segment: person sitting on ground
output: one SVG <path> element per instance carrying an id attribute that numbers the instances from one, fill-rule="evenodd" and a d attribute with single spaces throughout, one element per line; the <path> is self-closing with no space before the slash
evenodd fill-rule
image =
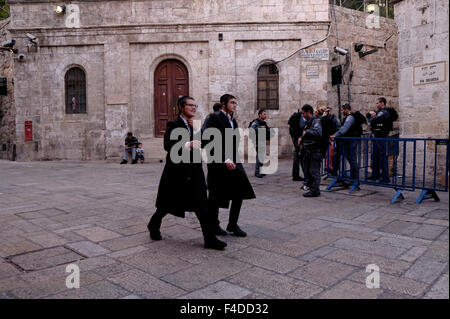
<path id="1" fill-rule="evenodd" d="M 142 164 L 144 161 L 144 153 L 143 144 L 141 143 L 139 143 L 137 148 L 136 149 L 136 161 L 139 160 Z"/>
<path id="2" fill-rule="evenodd" d="M 128 160 L 128 154 L 131 153 L 132 157 L 132 164 L 136 164 L 137 163 L 136 158 L 136 148 L 138 144 L 138 141 L 136 137 L 134 137 L 132 132 L 128 132 L 125 140 L 124 155 L 122 162 L 119 164 L 127 164 Z"/>

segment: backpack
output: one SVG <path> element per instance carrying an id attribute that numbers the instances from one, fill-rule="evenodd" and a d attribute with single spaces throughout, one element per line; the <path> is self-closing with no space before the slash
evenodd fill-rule
<path id="1" fill-rule="evenodd" d="M 333 119 L 329 116 L 324 116 L 320 118 L 320 120 L 322 128 L 322 135 L 320 139 L 320 148 L 323 154 L 325 154 L 327 149 L 328 149 L 329 143 L 329 136 L 336 132 L 337 129 Z"/>
<path id="2" fill-rule="evenodd" d="M 362 125 L 367 123 L 367 122 L 366 118 L 358 111 L 356 111 L 352 113 L 352 114 L 355 120 L 355 122 L 353 130 L 355 137 L 359 137 L 361 136 L 363 131 L 362 126 Z"/>
<path id="3" fill-rule="evenodd" d="M 301 133 L 300 122 L 301 118 L 301 114 L 299 110 L 292 115 L 291 116 L 288 121 L 289 129 L 289 133 L 291 136 L 292 137 L 297 138 L 295 137 L 300 137 Z"/>
<path id="4" fill-rule="evenodd" d="M 399 117 L 397 112 L 394 108 L 390 107 L 387 107 L 386 110 L 388 111 L 389 115 L 389 123 L 388 130 L 391 131 L 393 130 L 393 122 L 397 121 Z"/>

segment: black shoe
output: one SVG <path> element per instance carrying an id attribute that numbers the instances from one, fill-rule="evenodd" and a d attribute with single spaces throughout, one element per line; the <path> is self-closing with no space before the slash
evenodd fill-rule
<path id="1" fill-rule="evenodd" d="M 226 229 L 227 231 L 232 233 L 234 236 L 241 237 L 245 237 L 247 235 L 246 232 L 242 231 L 239 227 L 238 225 L 237 225 L 233 227 L 229 226 Z"/>
<path id="2" fill-rule="evenodd" d="M 123 161 L 119 164 L 127 164 L 127 160 L 121 160 Z"/>
<path id="3" fill-rule="evenodd" d="M 300 177 L 293 177 L 292 180 L 295 181 L 304 181 L 304 178 Z"/>
<path id="4" fill-rule="evenodd" d="M 319 197 L 320 195 L 320 193 L 314 193 L 310 191 L 308 192 L 303 194 L 304 197 Z"/>
<path id="5" fill-rule="evenodd" d="M 137 162 L 137 160 L 133 160 L 131 164 L 136 164 Z"/>
<path id="6" fill-rule="evenodd" d="M 147 228 L 150 234 L 150 238 L 153 240 L 157 241 L 162 240 L 161 234 L 159 229 L 152 228 L 149 223 L 147 226 Z"/>
<path id="7" fill-rule="evenodd" d="M 225 242 L 218 239 L 214 237 L 215 238 L 205 241 L 204 247 L 209 249 L 224 250 L 224 248 L 228 245 Z"/>
<path id="8" fill-rule="evenodd" d="M 223 230 L 220 226 L 217 226 L 217 228 L 215 232 L 215 235 L 226 236 L 227 234 L 227 232 Z"/>
<path id="9" fill-rule="evenodd" d="M 265 176 L 261 174 L 255 174 L 255 177 L 259 178 L 263 178 Z"/>

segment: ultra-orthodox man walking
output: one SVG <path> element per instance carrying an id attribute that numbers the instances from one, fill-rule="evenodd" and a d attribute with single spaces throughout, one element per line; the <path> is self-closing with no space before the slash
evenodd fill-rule
<path id="1" fill-rule="evenodd" d="M 204 239 L 205 247 L 220 250 L 226 248 L 226 243 L 216 238 L 214 231 L 214 224 L 211 216 L 207 211 L 207 189 L 201 162 L 193 163 L 194 152 L 200 152 L 201 148 L 201 141 L 197 140 L 193 140 L 193 129 L 192 124 L 197 108 L 195 101 L 192 97 L 184 96 L 179 98 L 177 103 L 179 111 L 178 119 L 174 121 L 168 122 L 164 138 L 164 148 L 167 152 L 166 163 L 161 178 L 158 190 L 156 205 L 157 210 L 152 217 L 147 227 L 153 240 L 162 240 L 160 228 L 163 217 L 169 213 L 179 217 L 185 217 L 185 211 L 194 211 L 200 223 Z M 189 153 L 190 157 L 188 162 L 183 162 L 175 163 L 171 157 L 171 151 L 174 146 L 179 145 L 180 140 Z M 183 137 L 179 135 L 177 140 L 170 139 L 172 131 L 177 128 L 187 130 L 189 134 L 189 140 L 182 141 Z M 180 149 L 178 155 L 181 155 L 182 150 Z"/>

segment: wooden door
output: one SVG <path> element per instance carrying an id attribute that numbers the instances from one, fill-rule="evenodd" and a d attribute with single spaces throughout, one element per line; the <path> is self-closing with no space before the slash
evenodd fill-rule
<path id="1" fill-rule="evenodd" d="M 180 61 L 171 59 L 172 60 L 165 60 L 159 64 L 155 71 L 154 85 L 155 99 L 155 136 L 160 137 L 164 136 L 167 122 L 176 119 L 178 112 L 176 103 L 179 96 L 189 95 L 188 71 L 184 64 Z"/>

